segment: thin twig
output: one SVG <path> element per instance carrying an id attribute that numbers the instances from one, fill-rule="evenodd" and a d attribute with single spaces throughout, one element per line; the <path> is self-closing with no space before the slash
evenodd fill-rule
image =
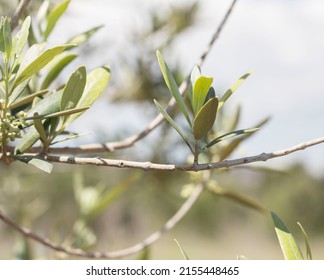
<path id="1" fill-rule="evenodd" d="M 31 0 L 21 0 L 13 16 L 12 15 L 11 24 L 11 29 L 13 30 L 17 27 L 19 20 L 24 12 L 28 6 Z"/>
<path id="2" fill-rule="evenodd" d="M 310 147 L 324 142 L 324 137 L 321 137 L 286 149 L 268 153 L 262 153 L 257 155 L 235 159 L 209 163 L 185 165 L 163 164 L 148 162 L 144 162 L 110 159 L 97 157 L 93 158 L 88 158 L 69 156 L 64 156 L 46 155 L 44 158 L 52 162 L 64 163 L 68 164 L 89 165 L 123 168 L 128 168 L 141 169 L 145 171 L 151 170 L 170 171 L 200 171 L 217 169 L 222 168 L 228 168 L 254 162 L 266 161 L 273 158 L 282 157 L 287 155 Z"/>
<path id="3" fill-rule="evenodd" d="M 48 239 L 44 238 L 40 236 L 28 229 L 18 224 L 12 220 L 8 217 L 0 210 L 0 219 L 12 228 L 17 231 L 24 235 L 24 236 L 42 244 L 56 251 L 62 252 L 72 256 L 77 256 L 85 258 L 99 258 L 112 259 L 121 258 L 137 253 L 156 242 L 166 232 L 173 228 L 188 212 L 192 207 L 199 197 L 203 189 L 203 183 L 198 183 L 195 187 L 192 193 L 186 201 L 182 205 L 178 211 L 169 219 L 161 229 L 155 232 L 148 237 L 144 240 L 137 244 L 128 248 L 116 251 L 108 252 L 88 252 L 78 249 L 68 247 L 64 247 L 57 244 Z"/>
<path id="4" fill-rule="evenodd" d="M 146 128 L 139 133 L 129 137 L 123 140 L 115 142 L 111 142 L 100 144 L 92 144 L 84 145 L 77 147 L 51 148 L 48 149 L 48 153 L 53 154 L 80 154 L 93 153 L 112 152 L 116 150 L 128 148 L 132 146 L 139 141 L 145 137 L 156 128 L 164 121 L 164 117 L 160 114 L 159 114 L 148 124 Z M 196 65 L 201 66 L 204 62 L 207 56 L 210 52 L 213 46 L 219 37 L 222 31 L 232 12 L 237 0 L 233 0 L 224 17 L 216 29 L 206 47 L 201 54 L 197 60 Z M 186 90 L 187 90 L 190 73 L 182 83 L 179 88 L 180 93 L 183 95 Z M 167 106 L 167 113 L 173 110 L 176 104 L 174 98 L 171 98 Z M 34 153 L 40 153 L 42 148 L 36 147 L 37 148 L 32 148 L 27 152 Z"/>

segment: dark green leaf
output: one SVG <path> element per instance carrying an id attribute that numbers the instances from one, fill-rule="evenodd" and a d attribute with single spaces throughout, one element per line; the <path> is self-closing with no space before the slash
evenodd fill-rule
<path id="1" fill-rule="evenodd" d="M 213 81 L 213 78 L 210 77 L 200 76 L 196 81 L 194 85 L 193 91 L 192 104 L 193 110 L 195 115 L 197 115 L 197 114 L 203 106 L 210 88 Z"/>
<path id="2" fill-rule="evenodd" d="M 38 156 L 28 155 L 15 155 L 14 158 L 25 163 L 32 165 L 43 171 L 48 172 L 46 173 L 51 173 L 51 172 L 53 168 L 53 164 L 50 162 Z"/>
<path id="3" fill-rule="evenodd" d="M 47 143 L 47 138 L 45 130 L 41 120 L 40 119 L 38 113 L 34 113 L 34 118 L 33 120 L 34 126 L 38 133 L 42 142 L 45 144 Z"/>
<path id="4" fill-rule="evenodd" d="M 43 89 L 48 88 L 48 87 L 57 77 L 68 64 L 74 60 L 77 56 L 76 54 L 70 54 L 66 52 L 64 52 L 54 58 L 48 65 L 50 69 L 46 75 L 44 79 L 40 88 Z"/>
<path id="5" fill-rule="evenodd" d="M 17 74 L 17 76 L 12 86 L 12 90 L 18 85 L 26 80 L 36 73 L 49 63 L 55 56 L 62 52 L 65 48 L 69 46 L 70 45 L 66 45 L 62 46 L 59 46 L 48 49 L 38 56 L 37 58 L 24 68 L 22 70 L 22 65 L 21 65 Z"/>
<path id="6" fill-rule="evenodd" d="M 271 212 L 272 218 L 275 226 L 275 230 L 280 244 L 281 249 L 286 260 L 303 260 L 303 257 L 298 245 L 295 240 L 293 236 L 290 232 L 288 228 L 280 218 L 273 212 Z"/>
<path id="7" fill-rule="evenodd" d="M 204 102 L 204 104 L 210 99 L 216 97 L 215 91 L 213 87 L 210 87 L 208 93 Z"/>
<path id="8" fill-rule="evenodd" d="M 217 97 L 210 99 L 200 110 L 194 119 L 193 128 L 194 139 L 198 140 L 206 136 L 209 131 L 213 126 L 215 122 L 216 118 L 217 111 L 218 105 L 218 101 Z"/>
<path id="9" fill-rule="evenodd" d="M 182 138 L 187 145 L 191 151 L 193 154 L 194 152 L 194 151 L 190 144 L 190 142 L 181 130 L 176 124 L 172 118 L 171 117 L 159 103 L 155 100 L 154 101 L 158 109 L 163 116 L 169 123 L 178 133 Z"/>
<path id="10" fill-rule="evenodd" d="M 227 139 L 238 136 L 244 134 L 246 134 L 254 132 L 260 129 L 258 128 L 251 128 L 249 129 L 245 129 L 233 131 L 229 133 L 223 135 L 216 138 L 207 144 L 203 149 L 203 150 L 207 149 L 216 144 Z"/>
<path id="11" fill-rule="evenodd" d="M 233 84 L 231 88 L 226 91 L 224 95 L 220 98 L 219 105 L 219 110 L 222 107 L 227 100 L 237 89 L 251 74 L 253 72 L 249 72 L 244 75 L 237 81 Z"/>
<path id="12" fill-rule="evenodd" d="M 83 93 L 85 87 L 86 81 L 86 70 L 84 66 L 80 66 L 75 72 L 73 72 L 65 86 L 63 90 L 60 107 L 61 111 L 76 108 L 77 105 Z"/>
<path id="13" fill-rule="evenodd" d="M 70 0 L 65 0 L 59 4 L 54 8 L 53 8 L 47 16 L 47 23 L 46 28 L 44 32 L 44 38 L 46 41 L 48 37 L 51 33 L 55 26 L 57 22 L 61 17 L 64 13 L 68 6 L 70 2 Z"/>
<path id="14" fill-rule="evenodd" d="M 163 58 L 162 54 L 158 51 L 156 53 L 160 67 L 162 73 L 167 86 L 175 99 L 181 111 L 185 117 L 189 125 L 191 126 L 191 121 L 187 111 L 187 107 L 179 91 L 178 85 L 177 85 L 175 80 L 172 74 Z"/>

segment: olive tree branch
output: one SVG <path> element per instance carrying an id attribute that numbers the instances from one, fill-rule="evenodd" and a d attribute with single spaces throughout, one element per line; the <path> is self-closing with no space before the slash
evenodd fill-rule
<path id="1" fill-rule="evenodd" d="M 49 148 L 47 153 L 54 154 L 76 154 L 95 153 L 112 152 L 116 150 L 128 148 L 133 146 L 137 142 L 144 138 L 164 121 L 164 117 L 159 113 L 140 133 L 136 134 L 125 139 L 120 141 L 104 143 L 99 143 L 84 145 L 77 147 Z M 210 40 L 205 48 L 197 60 L 196 65 L 202 66 L 207 56 L 210 52 L 213 46 L 219 37 L 233 10 L 237 0 L 233 0 L 222 20 L 217 27 Z M 190 73 L 182 83 L 179 88 L 181 95 L 187 90 L 190 77 Z M 166 109 L 169 114 L 175 107 L 176 103 L 174 98 L 171 98 L 168 104 Z M 43 149 L 40 147 L 30 148 L 28 152 L 33 153 L 40 153 Z M 10 147 L 10 152 L 15 148 Z"/>
<path id="2" fill-rule="evenodd" d="M 11 29 L 13 30 L 17 27 L 19 20 L 29 4 L 31 0 L 21 0 L 13 16 L 12 15 L 11 24 Z"/>
<path id="3" fill-rule="evenodd" d="M 163 164 L 148 162 L 142 162 L 123 160 L 102 158 L 98 157 L 90 158 L 67 156 L 44 155 L 44 158 L 52 162 L 64 163 L 69 164 L 90 165 L 123 168 L 128 168 L 141 169 L 145 171 L 151 170 L 170 171 L 200 171 L 217 169 L 222 168 L 228 168 L 255 162 L 266 161 L 274 158 L 286 156 L 292 153 L 294 153 L 319 144 L 324 142 L 324 137 L 321 137 L 281 150 L 275 152 L 263 153 L 256 155 L 234 159 L 208 163 L 184 165 L 167 164 Z"/>
<path id="4" fill-rule="evenodd" d="M 170 230 L 187 214 L 199 197 L 202 192 L 204 188 L 203 184 L 208 181 L 209 175 L 208 173 L 204 178 L 203 183 L 201 182 L 196 185 L 191 194 L 176 213 L 167 221 L 161 229 L 153 233 L 142 241 L 128 248 L 120 250 L 109 252 L 87 252 L 79 249 L 68 247 L 61 246 L 57 244 L 46 238 L 40 236 L 28 229 L 18 224 L 11 219 L 7 216 L 0 210 L 0 219 L 12 228 L 20 233 L 26 237 L 44 245 L 45 246 L 54 250 L 65 253 L 69 255 L 77 256 L 87 258 L 104 258 L 108 259 L 121 258 L 137 253 L 156 242 L 166 232 Z"/>

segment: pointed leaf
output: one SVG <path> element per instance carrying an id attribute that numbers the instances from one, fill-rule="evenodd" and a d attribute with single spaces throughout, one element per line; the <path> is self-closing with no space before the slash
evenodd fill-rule
<path id="1" fill-rule="evenodd" d="M 41 119 L 59 117 L 63 116 L 67 116 L 78 113 L 82 112 L 88 109 L 89 109 L 89 105 L 88 107 L 77 108 L 65 110 L 49 114 L 41 115 L 37 114 L 36 116 L 35 113 L 32 117 L 28 117 L 24 119 L 26 120 L 28 120 Z"/>
<path id="2" fill-rule="evenodd" d="M 284 223 L 275 213 L 271 212 L 272 218 L 275 226 L 275 230 L 280 244 L 281 249 L 286 260 L 303 260 L 303 257 L 301 252 L 293 236 L 290 232 L 288 228 Z"/>
<path id="3" fill-rule="evenodd" d="M 205 100 L 204 103 L 205 104 L 208 100 L 213 98 L 216 97 L 215 91 L 213 87 L 210 87 Z"/>
<path id="4" fill-rule="evenodd" d="M 244 134 L 246 134 L 254 132 L 260 129 L 258 128 L 251 128 L 249 129 L 245 129 L 233 131 L 229 133 L 223 135 L 216 138 L 207 144 L 203 149 L 203 150 L 207 149 L 216 144 L 227 139 L 238 136 Z"/>
<path id="5" fill-rule="evenodd" d="M 219 105 L 219 110 L 222 107 L 227 100 L 238 88 L 252 73 L 253 72 L 249 72 L 244 75 L 237 81 L 233 84 L 231 88 L 226 91 L 224 95 L 220 98 Z"/>
<path id="6" fill-rule="evenodd" d="M 181 111 L 185 117 L 189 125 L 191 126 L 191 121 L 189 116 L 188 113 L 187 107 L 179 91 L 178 85 L 177 85 L 175 80 L 172 74 L 163 58 L 162 54 L 158 51 L 156 53 L 160 67 L 162 73 L 167 86 L 175 99 Z"/>
<path id="7" fill-rule="evenodd" d="M 190 76 L 189 91 L 189 96 L 191 103 L 192 101 L 193 91 L 194 85 L 196 81 L 201 75 L 201 71 L 199 66 L 197 65 L 195 65 L 192 71 Z"/>
<path id="8" fill-rule="evenodd" d="M 74 46 L 79 46 L 83 44 L 89 40 L 97 31 L 104 27 L 105 26 L 101 25 L 93 28 L 84 32 L 73 37 L 68 40 L 67 44 L 71 44 Z"/>
<path id="9" fill-rule="evenodd" d="M 39 169 L 48 173 L 52 173 L 51 172 L 53 168 L 53 164 L 50 162 L 38 156 L 26 155 L 15 155 L 14 158 L 27 164 L 33 165 Z"/>
<path id="10" fill-rule="evenodd" d="M 14 102 L 9 105 L 10 109 L 13 109 L 21 106 L 32 102 L 35 97 L 38 97 L 44 95 L 50 91 L 46 89 L 45 89 L 23 97 Z M 19 88 L 21 86 L 19 85 L 15 90 Z M 25 83 L 24 81 L 23 85 Z"/>
<path id="11" fill-rule="evenodd" d="M 193 154 L 194 152 L 194 151 L 190 144 L 189 140 L 187 138 L 183 133 L 180 128 L 179 128 L 171 117 L 159 103 L 155 100 L 154 101 L 158 109 L 163 116 L 169 123 L 178 133 L 182 138 L 187 145 L 191 151 Z"/>
<path id="12" fill-rule="evenodd" d="M 12 86 L 12 90 L 13 89 L 18 85 L 26 80 L 36 73 L 49 63 L 55 56 L 62 52 L 65 48 L 69 46 L 70 45 L 66 45 L 62 46 L 59 46 L 48 49 L 41 54 L 33 61 L 23 69 L 22 70 L 20 65 L 20 67 L 16 78 Z"/>
<path id="13" fill-rule="evenodd" d="M 57 77 L 68 64 L 74 60 L 77 56 L 76 54 L 72 54 L 65 52 L 64 52 L 57 56 L 47 65 L 50 69 L 46 75 L 42 83 L 40 88 L 43 89 L 47 88 Z"/>
<path id="14" fill-rule="evenodd" d="M 73 72 L 65 86 L 63 90 L 60 107 L 61 111 L 64 110 L 72 109 L 76 108 L 77 105 L 81 97 L 85 87 L 86 81 L 86 70 L 84 66 L 80 66 L 75 72 Z"/>
<path id="15" fill-rule="evenodd" d="M 213 78 L 210 77 L 200 76 L 196 81 L 194 85 L 193 92 L 192 104 L 194 113 L 196 115 L 202 107 L 203 106 L 212 83 L 213 82 Z"/>
<path id="16" fill-rule="evenodd" d="M 70 2 L 70 0 L 65 0 L 57 5 L 55 8 L 53 8 L 47 16 L 47 23 L 46 28 L 44 32 L 44 38 L 46 41 L 48 37 L 51 33 L 55 26 L 57 22 L 61 17 L 64 13 L 68 6 Z"/>
<path id="17" fill-rule="evenodd" d="M 2 24 L 3 24 L 3 34 L 0 35 L 3 36 L 4 48 L 6 55 L 6 61 L 10 61 L 9 60 L 12 50 L 12 36 L 10 23 L 9 18 L 5 17 Z"/>
<path id="18" fill-rule="evenodd" d="M 17 86 L 11 94 L 9 98 L 9 104 L 10 104 L 16 101 L 21 95 L 25 90 L 30 80 L 31 79 L 27 79 L 27 80 Z"/>
<path id="19" fill-rule="evenodd" d="M 16 57 L 14 58 L 19 58 L 27 42 L 28 37 L 29 33 L 29 30 L 31 22 L 31 17 L 29 16 L 27 16 L 23 23 L 19 32 L 14 36 L 13 41 L 13 51 L 12 56 Z"/>
<path id="20" fill-rule="evenodd" d="M 81 98 L 77 104 L 77 108 L 89 107 L 98 99 L 105 89 L 110 79 L 110 69 L 108 65 L 106 65 L 95 69 L 88 74 L 86 83 L 84 91 Z M 65 126 L 69 124 L 79 117 L 83 112 L 76 114 L 74 114 L 64 120 L 64 124 Z"/>
<path id="21" fill-rule="evenodd" d="M 213 97 L 215 98 L 210 99 L 200 110 L 194 120 L 193 127 L 193 131 L 195 139 L 198 140 L 206 136 L 209 131 L 213 126 L 215 122 L 216 118 L 217 111 L 218 105 L 218 101 L 217 97 Z"/>
<path id="22" fill-rule="evenodd" d="M 184 260 L 189 260 L 189 258 L 185 252 L 182 248 L 179 242 L 175 239 L 174 240 L 179 248 L 183 256 Z"/>
<path id="23" fill-rule="evenodd" d="M 312 255 L 311 248 L 309 242 L 308 237 L 305 230 L 304 229 L 302 225 L 299 222 L 297 223 L 301 230 L 303 234 L 306 247 L 306 252 L 307 258 L 308 260 L 312 260 Z"/>
<path id="24" fill-rule="evenodd" d="M 38 133 L 40 137 L 40 138 L 44 144 L 46 144 L 48 140 L 47 139 L 46 133 L 43 125 L 40 119 L 39 120 L 39 116 L 38 113 L 34 113 L 34 118 L 33 120 L 34 126 Z"/>
<path id="25" fill-rule="evenodd" d="M 27 112 L 27 116 L 30 117 L 32 117 L 36 112 L 41 115 L 46 115 L 54 113 L 59 111 L 60 109 L 60 101 L 62 93 L 60 92 L 53 92 L 53 93 L 47 96 L 43 99 L 39 101 L 36 105 L 32 107 L 30 111 Z"/>

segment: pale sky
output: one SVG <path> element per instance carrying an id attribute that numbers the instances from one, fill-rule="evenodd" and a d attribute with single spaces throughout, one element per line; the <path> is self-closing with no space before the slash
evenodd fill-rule
<path id="1" fill-rule="evenodd" d="M 242 108 L 241 128 L 251 127 L 260 120 L 268 116 L 273 118 L 261 131 L 245 144 L 236 156 L 246 156 L 264 152 L 270 152 L 286 148 L 311 139 L 324 136 L 324 86 L 323 82 L 324 44 L 324 1 L 316 0 L 277 1 L 269 0 L 239 0 L 232 15 L 223 32 L 207 59 L 202 69 L 203 74 L 214 77 L 214 87 L 220 94 L 241 76 L 253 68 L 254 72 L 231 99 L 229 107 L 240 104 Z M 109 62 L 113 57 L 113 49 L 127 38 L 127 31 L 130 27 L 145 28 L 145 19 L 148 6 L 157 5 L 157 9 L 169 2 L 175 5 L 185 1 L 176 0 L 163 1 L 138 1 L 122 0 L 118 1 L 102 0 L 87 1 L 83 0 L 73 0 L 69 8 L 69 16 L 60 23 L 66 26 L 66 34 L 56 34 L 57 39 L 66 38 L 78 31 L 82 31 L 99 24 L 106 25 L 93 39 L 93 44 L 107 44 L 106 51 L 92 57 L 88 63 L 91 68 Z M 202 9 L 196 27 L 190 29 L 178 38 L 172 56 L 181 61 L 185 72 L 189 72 L 200 53 L 209 40 L 211 35 L 225 13 L 231 1 L 225 0 L 214 1 L 210 0 L 199 1 Z M 284 166 L 296 159 L 305 162 L 313 172 L 324 176 L 324 144 L 264 164 L 276 167 Z M 95 116 L 85 114 L 82 123 L 85 125 L 83 131 L 114 125 L 110 118 L 122 109 L 111 107 L 107 110 L 97 103 L 96 108 L 101 114 L 107 114 L 101 124 Z M 139 122 L 134 126 L 140 130 L 148 122 L 139 118 Z M 120 115 L 121 123 L 127 126 L 127 120 Z M 116 44 L 112 45 L 112 38 L 116 39 Z M 173 57 L 164 57 L 172 62 Z M 156 109 L 152 100 L 152 110 Z"/>

